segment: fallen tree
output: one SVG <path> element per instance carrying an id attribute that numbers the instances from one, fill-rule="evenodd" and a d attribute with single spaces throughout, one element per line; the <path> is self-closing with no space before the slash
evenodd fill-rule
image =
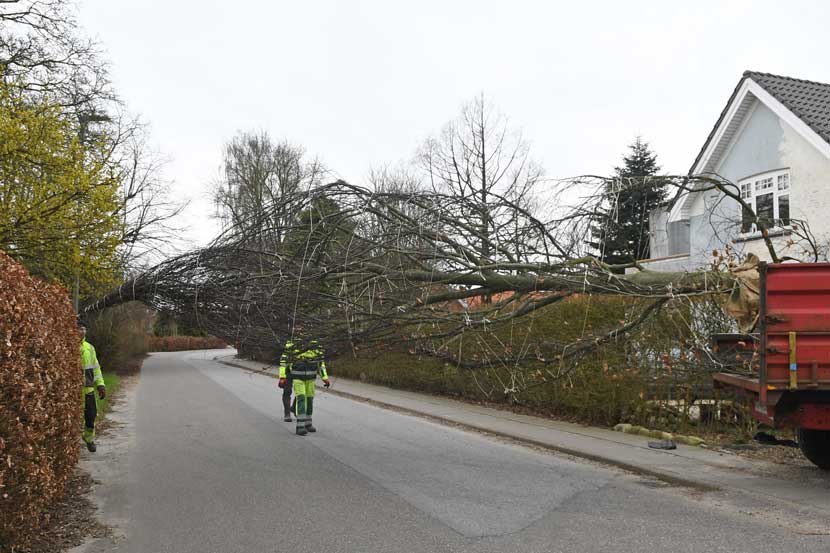
<path id="1" fill-rule="evenodd" d="M 591 212 L 590 204 L 604 200 L 601 196 L 582 197 L 575 208 L 556 207 L 545 221 L 507 198 L 489 195 L 490 227 L 486 233 L 465 221 L 464 213 L 479 209 L 475 198 L 423 191 L 401 193 L 373 191 L 339 181 L 282 197 L 259 214 L 261 221 L 250 220 L 229 229 L 208 247 L 177 256 L 132 279 L 85 308 L 87 313 L 136 298 L 235 344 L 245 343 L 270 348 L 300 327 L 311 330 L 334 349 L 343 350 L 360 343 L 402 338 L 439 340 L 530 315 L 537 310 L 575 295 L 617 295 L 640 299 L 627 318 L 562 349 L 560 358 L 578 354 L 597 341 L 619 339 L 672 299 L 728 293 L 736 286 L 732 275 L 722 267 L 700 272 L 663 273 L 645 270 L 636 263 L 609 266 L 587 251 L 583 240 Z M 264 229 L 284 238 L 267 249 L 260 248 L 251 228 L 259 235 Z M 472 298 L 489 298 L 474 310 L 463 307 Z M 686 178 L 678 186 L 690 187 Z"/>

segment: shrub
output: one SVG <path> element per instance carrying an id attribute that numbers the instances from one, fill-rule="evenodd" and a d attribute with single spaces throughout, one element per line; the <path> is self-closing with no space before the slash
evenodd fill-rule
<path id="1" fill-rule="evenodd" d="M 24 544 L 28 536 L 45 521 L 44 509 L 61 496 L 78 458 L 81 422 L 81 401 L 82 375 L 79 365 L 79 344 L 80 338 L 73 309 L 66 290 L 59 286 L 46 283 L 29 275 L 23 267 L 0 251 L 0 410 L 0 544 Z"/>
<path id="2" fill-rule="evenodd" d="M 148 352 L 146 339 L 150 331 L 153 311 L 140 302 L 128 302 L 91 315 L 86 322 L 88 330 L 88 341 L 94 345 L 98 358 L 103 370 L 124 373 L 133 365 L 131 361 L 142 358 Z"/>

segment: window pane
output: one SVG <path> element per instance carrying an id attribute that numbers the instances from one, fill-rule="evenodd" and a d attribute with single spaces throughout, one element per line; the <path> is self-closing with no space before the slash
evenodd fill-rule
<path id="1" fill-rule="evenodd" d="M 761 179 L 755 182 L 755 190 L 760 191 L 770 189 L 773 187 L 773 180 L 771 176 L 767 178 Z"/>
<path id="2" fill-rule="evenodd" d="M 758 195 L 756 198 L 756 214 L 758 218 L 759 227 L 762 225 L 768 228 L 773 226 L 774 222 L 773 193 L 768 193 L 766 194 Z"/>
<path id="3" fill-rule="evenodd" d="M 779 191 L 787 190 L 789 187 L 789 174 L 782 174 L 777 177 L 778 187 Z"/>
<path id="4" fill-rule="evenodd" d="M 744 208 L 743 206 L 742 211 L 741 232 L 746 233 L 751 232 L 754 219 L 754 215 L 751 209 Z"/>
<path id="5" fill-rule="evenodd" d="M 780 223 L 782 226 L 786 226 L 790 224 L 789 195 L 778 196 L 778 211 Z"/>

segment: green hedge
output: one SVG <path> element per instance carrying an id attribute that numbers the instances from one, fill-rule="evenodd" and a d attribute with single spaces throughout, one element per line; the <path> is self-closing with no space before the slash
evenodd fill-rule
<path id="1" fill-rule="evenodd" d="M 397 388 L 460 397 L 470 400 L 509 404 L 531 412 L 609 426 L 624 421 L 672 431 L 686 430 L 699 424 L 693 420 L 691 407 L 698 398 L 712 396 L 710 369 L 701 357 L 699 348 L 707 346 L 698 339 L 709 332 L 723 331 L 730 324 L 720 310 L 720 306 L 708 299 L 673 303 L 635 333 L 584 356 L 562 376 L 554 378 L 549 371 L 556 372 L 558 365 L 549 362 L 564 345 L 593 334 L 603 334 L 637 312 L 643 305 L 636 300 L 618 297 L 576 297 L 540 310 L 533 315 L 481 331 L 467 332 L 449 342 L 412 339 L 403 333 L 394 346 L 358 349 L 355 355 L 342 356 L 331 361 L 331 373 Z M 463 369 L 432 355 L 419 353 L 425 350 L 457 354 L 466 361 L 488 358 L 492 361 L 482 368 Z M 533 353 L 520 367 L 506 368 L 498 363 L 499 354 L 522 347 Z"/>

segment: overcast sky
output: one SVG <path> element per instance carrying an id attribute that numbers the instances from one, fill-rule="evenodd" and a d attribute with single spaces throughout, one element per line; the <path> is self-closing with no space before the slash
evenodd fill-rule
<path id="1" fill-rule="evenodd" d="M 87 33 L 101 41 L 111 65 L 114 84 L 129 108 L 150 123 L 156 146 L 171 159 L 165 173 L 174 183 L 176 196 L 194 199 L 186 215 L 190 238 L 203 244 L 215 234 L 208 192 L 220 169 L 222 145 L 239 130 L 266 130 L 275 138 L 301 144 L 345 180 L 361 184 L 371 166 L 410 160 L 419 144 L 458 114 L 461 106 L 482 91 L 531 140 L 533 157 L 543 164 L 549 177 L 561 178 L 582 174 L 609 174 L 636 134 L 651 143 L 665 172 L 686 173 L 745 68 L 830 83 L 830 48 L 827 41 L 830 2 L 688 1 L 523 2 L 517 1 L 303 1 L 80 0 L 80 22 Z"/>

